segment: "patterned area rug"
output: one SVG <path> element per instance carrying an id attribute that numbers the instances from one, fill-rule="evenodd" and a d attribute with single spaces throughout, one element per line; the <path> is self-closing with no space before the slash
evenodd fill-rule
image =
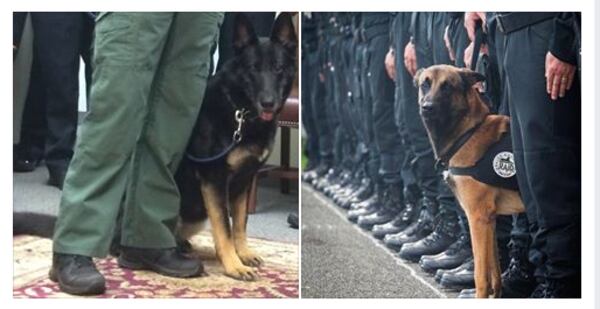
<path id="1" fill-rule="evenodd" d="M 100 272 L 104 275 L 107 281 L 107 292 L 99 297 L 108 298 L 297 298 L 299 294 L 298 277 L 298 246 L 294 244 L 282 243 L 256 239 L 248 239 L 249 244 L 266 262 L 259 270 L 260 279 L 254 282 L 244 282 L 235 280 L 225 276 L 221 264 L 216 258 L 211 236 L 207 233 L 203 233 L 192 239 L 197 254 L 203 262 L 207 276 L 198 278 L 186 279 L 171 278 L 145 271 L 133 271 L 119 268 L 115 258 L 97 259 L 96 263 Z M 51 240 L 28 236 L 18 236 L 13 239 L 14 259 L 13 298 L 60 298 L 73 297 L 60 291 L 57 284 L 48 279 L 48 271 L 51 264 Z"/>

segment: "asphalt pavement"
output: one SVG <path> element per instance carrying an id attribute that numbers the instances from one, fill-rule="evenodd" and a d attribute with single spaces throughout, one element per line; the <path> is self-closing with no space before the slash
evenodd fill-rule
<path id="1" fill-rule="evenodd" d="M 442 290 L 432 277 L 421 271 L 417 264 L 409 263 L 397 258 L 394 252 L 388 249 L 378 240 L 346 219 L 346 211 L 336 206 L 329 199 L 306 184 L 302 184 L 301 231 L 301 262 L 302 284 L 301 292 L 302 298 L 453 298 L 457 296 L 456 292 Z"/>

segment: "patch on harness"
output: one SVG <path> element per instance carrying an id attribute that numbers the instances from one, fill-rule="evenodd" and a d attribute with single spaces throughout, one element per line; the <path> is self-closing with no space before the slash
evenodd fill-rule
<path id="1" fill-rule="evenodd" d="M 505 151 L 499 153 L 494 157 L 493 162 L 493 168 L 496 174 L 501 177 L 506 178 L 513 177 L 516 173 L 514 158 L 513 153 Z"/>

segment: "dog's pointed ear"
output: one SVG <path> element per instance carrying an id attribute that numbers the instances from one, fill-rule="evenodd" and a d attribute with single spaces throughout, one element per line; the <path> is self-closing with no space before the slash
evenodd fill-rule
<path id="1" fill-rule="evenodd" d="M 459 74 L 462 80 L 466 90 L 470 88 L 474 85 L 479 82 L 485 81 L 485 76 L 477 72 L 467 69 L 461 69 L 460 71 L 459 69 Z"/>
<path id="2" fill-rule="evenodd" d="M 295 51 L 297 44 L 297 39 L 291 13 L 284 12 L 279 14 L 275 21 L 273 25 L 271 34 L 270 38 L 272 42 L 282 44 L 284 47 L 293 52 Z"/>
<path id="3" fill-rule="evenodd" d="M 413 81 L 414 86 L 417 88 L 419 87 L 419 80 L 420 76 L 424 70 L 424 68 L 419 68 L 421 69 L 418 69 L 414 76 Z"/>
<path id="4" fill-rule="evenodd" d="M 243 13 L 237 13 L 235 17 L 234 26 L 233 45 L 236 52 L 240 52 L 245 48 L 251 45 L 254 45 L 258 43 L 258 38 L 255 32 L 251 22 L 247 16 Z"/>

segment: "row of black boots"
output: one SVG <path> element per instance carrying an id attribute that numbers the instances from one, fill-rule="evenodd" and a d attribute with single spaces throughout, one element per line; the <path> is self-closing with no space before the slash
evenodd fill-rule
<path id="1" fill-rule="evenodd" d="M 354 171 L 324 164 L 306 168 L 301 180 L 331 199 L 338 207 L 347 210 L 347 219 L 365 230 L 370 231 L 373 237 L 380 240 L 399 257 L 408 262 L 417 263 L 424 272 L 434 277 L 443 289 L 460 292 L 458 298 L 471 298 L 475 296 L 474 267 L 470 236 L 467 223 L 457 217 L 456 212 L 441 207 L 436 199 L 422 195 L 417 188 L 405 188 L 401 185 L 386 184 L 372 179 L 359 166 Z M 527 252 L 522 250 L 510 250 L 505 258 L 501 258 L 502 265 L 503 297 L 515 298 L 530 297 L 536 286 L 532 266 L 527 259 Z"/>

